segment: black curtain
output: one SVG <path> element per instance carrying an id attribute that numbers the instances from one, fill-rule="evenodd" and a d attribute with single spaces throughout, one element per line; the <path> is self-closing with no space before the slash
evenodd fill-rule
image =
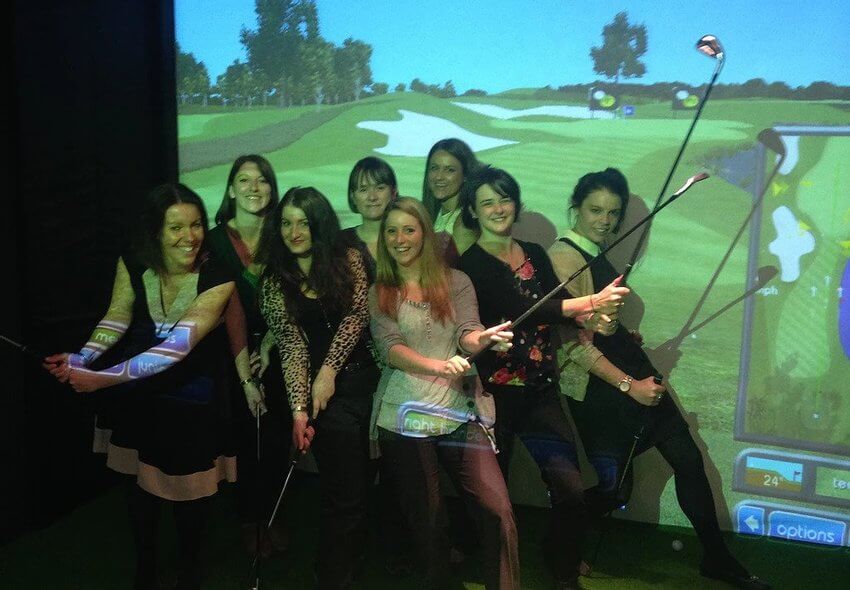
<path id="1" fill-rule="evenodd" d="M 11 34 L 12 76 L 8 141 L 11 158 L 4 192 L 3 251 L 8 262 L 1 333 L 44 352 L 77 351 L 108 304 L 116 261 L 132 226 L 133 212 L 140 197 L 157 184 L 178 179 L 175 98 L 173 1 L 127 0 L 32 1 L 16 0 Z M 27 529 L 48 524 L 108 485 L 110 479 L 101 459 L 91 454 L 93 416 L 90 399 L 56 383 L 32 361 L 2 345 L 3 388 L 0 397 L 0 474 L 0 543 Z"/>

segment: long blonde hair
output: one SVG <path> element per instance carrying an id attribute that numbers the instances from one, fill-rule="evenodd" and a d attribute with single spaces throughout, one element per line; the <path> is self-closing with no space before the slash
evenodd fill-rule
<path id="1" fill-rule="evenodd" d="M 389 252 L 386 242 L 385 233 L 386 223 L 390 212 L 397 210 L 412 216 L 417 220 L 422 230 L 423 236 L 422 250 L 420 254 L 420 282 L 425 302 L 430 304 L 432 317 L 436 320 L 444 323 L 454 317 L 450 291 L 449 271 L 438 249 L 437 240 L 430 217 L 421 201 L 408 197 L 400 197 L 388 205 L 382 218 L 377 246 L 377 265 L 376 288 L 380 311 L 388 316 L 397 319 L 399 303 L 406 295 L 406 289 L 398 271 L 398 265 Z"/>

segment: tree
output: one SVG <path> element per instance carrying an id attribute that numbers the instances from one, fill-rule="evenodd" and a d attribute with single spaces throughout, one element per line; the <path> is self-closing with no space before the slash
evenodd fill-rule
<path id="1" fill-rule="evenodd" d="M 254 98 L 258 93 L 252 73 L 247 63 L 243 63 L 236 59 L 232 64 L 228 66 L 224 74 L 218 76 L 217 80 L 217 84 L 223 100 L 225 104 L 233 103 L 237 105 L 242 104 L 250 107 Z"/>
<path id="2" fill-rule="evenodd" d="M 372 53 L 372 47 L 364 42 L 350 38 L 346 38 L 340 47 L 334 48 L 333 63 L 333 68 L 338 99 L 345 101 L 350 100 L 359 100 L 363 87 L 372 84 L 372 74 L 370 66 L 370 61 Z"/>
<path id="3" fill-rule="evenodd" d="M 395 86 L 394 91 L 394 92 L 398 93 L 402 93 L 406 91 L 406 87 L 405 83 L 401 82 Z"/>
<path id="4" fill-rule="evenodd" d="M 453 98 L 457 96 L 456 90 L 451 80 L 450 80 L 445 83 L 443 88 L 439 92 L 439 96 L 446 98 Z"/>
<path id="5" fill-rule="evenodd" d="M 182 105 L 199 96 L 206 107 L 210 86 L 210 81 L 207 69 L 203 62 L 198 62 L 193 54 L 183 52 L 176 43 L 176 78 L 177 92 Z"/>
<path id="6" fill-rule="evenodd" d="M 373 95 L 378 96 L 387 94 L 389 89 L 389 85 L 385 83 L 379 82 L 373 82 L 371 86 L 371 90 Z"/>
<path id="7" fill-rule="evenodd" d="M 240 41 L 245 48 L 249 64 L 254 71 L 262 72 L 264 81 L 268 84 L 267 91 L 274 91 L 278 98 L 280 106 L 284 106 L 285 87 L 287 76 L 291 75 L 296 58 L 298 42 L 300 38 L 297 23 L 299 15 L 297 0 L 255 0 L 255 12 L 257 16 L 257 29 L 253 31 L 243 27 L 240 33 Z"/>
<path id="8" fill-rule="evenodd" d="M 423 94 L 428 93 L 428 86 L 418 78 L 414 78 L 410 83 L 409 87 L 410 91 L 414 92 L 423 93 Z"/>
<path id="9" fill-rule="evenodd" d="M 590 54 L 594 62 L 594 72 L 614 79 L 615 83 L 619 82 L 620 76 L 627 78 L 642 77 L 646 72 L 646 66 L 639 60 L 647 52 L 647 33 L 645 25 L 631 25 L 628 20 L 627 12 L 619 12 L 610 23 L 604 26 L 602 32 L 603 42 L 601 47 L 591 47 Z"/>

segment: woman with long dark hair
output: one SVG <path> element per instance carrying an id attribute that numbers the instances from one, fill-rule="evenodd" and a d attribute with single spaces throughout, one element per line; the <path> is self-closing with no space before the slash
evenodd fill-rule
<path id="1" fill-rule="evenodd" d="M 597 294 L 574 298 L 567 293 L 558 294 L 540 307 L 524 326 L 515 328 L 514 346 L 507 351 L 483 353 L 476 363 L 486 391 L 494 396 L 496 408 L 495 434 L 499 449 L 499 464 L 507 481 L 515 436 L 519 438 L 539 467 L 542 479 L 548 488 L 551 505 L 549 525 L 543 545 L 546 562 L 561 589 L 577 587 L 581 543 L 585 530 L 584 490 L 579 469 L 575 434 L 562 407 L 550 324 L 574 324 L 574 317 L 597 311 L 604 314 L 615 312 L 621 299 L 630 292 L 615 280 Z M 467 227 L 480 233 L 478 240 L 461 256 L 459 268 L 469 276 L 477 293 L 481 319 L 487 325 L 519 317 L 560 283 L 542 246 L 512 238 L 512 230 L 522 208 L 519 185 L 511 175 L 497 168 L 481 167 L 466 181 L 461 197 L 462 220 Z"/>
<path id="2" fill-rule="evenodd" d="M 494 412 L 492 399 L 483 395 L 480 381 L 463 355 L 474 353 L 490 343 L 508 349 L 512 335 L 506 322 L 485 330 L 479 321 L 474 289 L 465 274 L 445 267 L 427 211 L 419 201 L 403 196 L 389 205 L 383 220 L 378 246 L 377 282 L 370 290 L 371 326 L 376 345 L 386 365 L 375 399 L 373 415 L 381 451 L 388 463 L 415 540 L 427 588 L 445 588 L 449 583 L 449 549 L 444 502 L 439 484 L 438 466 L 444 467 L 476 519 L 484 553 L 484 578 L 486 589 L 520 588 L 514 517 L 492 443 Z"/>
<path id="3" fill-rule="evenodd" d="M 277 358 L 264 351 L 263 342 L 267 329 L 259 309 L 257 290 L 259 269 L 254 261 L 264 223 L 279 201 L 277 181 L 272 165 L 261 155 L 250 154 L 237 157 L 230 169 L 221 203 L 215 217 L 216 225 L 207 234 L 206 241 L 213 256 L 232 274 L 236 284 L 236 291 L 226 310 L 227 325 L 235 358 L 239 382 L 233 402 L 234 420 L 237 436 L 237 455 L 240 476 L 237 485 L 237 506 L 242 525 L 243 543 L 249 553 L 261 552 L 265 556 L 273 550 L 282 551 L 288 547 L 288 536 L 282 517 L 276 520 L 271 530 L 265 532 L 264 525 L 272 511 L 285 474 L 280 465 L 286 462 L 290 446 L 291 416 L 281 395 L 264 396 L 266 391 L 277 392 L 284 388 Z M 257 458 L 257 418 L 260 414 L 260 463 Z M 269 371 L 265 366 L 268 361 L 273 365 Z"/>
<path id="4" fill-rule="evenodd" d="M 235 285 L 206 255 L 204 236 L 208 221 L 201 198 L 182 184 L 156 187 L 146 199 L 134 249 L 119 260 L 109 308 L 79 353 L 51 355 L 44 364 L 59 381 L 69 382 L 78 393 L 108 388 L 101 397 L 95 432 L 95 451 L 107 454 L 107 467 L 127 475 L 127 494 L 136 549 L 136 590 L 157 588 L 156 546 L 158 517 L 162 500 L 172 503 L 178 538 L 179 556 L 178 589 L 200 589 L 199 552 L 212 498 L 221 480 L 235 481 L 236 468 L 230 440 L 229 393 L 233 367 L 222 317 Z"/>
<path id="5" fill-rule="evenodd" d="M 477 239 L 477 233 L 464 226 L 460 218 L 460 193 L 464 180 L 478 167 L 479 163 L 472 149 L 464 142 L 454 137 L 437 141 L 428 152 L 423 182 L 422 201 L 433 222 L 434 230 L 440 240 L 440 245 L 446 259 L 450 265 L 454 264 L 459 256 Z"/>
<path id="6" fill-rule="evenodd" d="M 349 588 L 363 562 L 366 536 L 366 498 L 370 480 L 368 432 L 372 397 L 380 374 L 368 347 L 367 271 L 359 252 L 340 243 L 338 219 L 327 199 L 312 186 L 288 190 L 263 227 L 258 262 L 264 266 L 260 282 L 260 308 L 277 344 L 293 420 L 292 434 L 294 447 L 303 452 L 312 447 L 319 470 L 321 493 L 320 544 L 316 568 L 320 588 Z"/>
<path id="7" fill-rule="evenodd" d="M 600 482 L 588 492 L 587 506 L 597 517 L 625 503 L 631 494 L 632 471 L 627 462 L 636 434 L 640 433 L 635 455 L 655 447 L 672 469 L 679 505 L 693 526 L 703 547 L 704 555 L 700 570 L 703 576 L 724 580 L 740 588 L 765 590 L 770 586 L 748 572 L 730 553 L 722 537 L 702 456 L 677 406 L 666 393 L 665 385 L 656 382 L 657 373 L 634 334 L 628 331 L 615 320 L 614 332 L 609 335 L 593 334 L 592 342 L 566 341 L 563 353 L 562 383 L 569 398 L 569 406 L 589 460 L 596 469 Z M 629 199 L 628 182 L 619 170 L 609 168 L 582 177 L 575 186 L 570 202 L 574 223 L 571 230 L 550 248 L 549 254 L 558 276 L 565 280 L 600 252 L 608 238 L 619 230 Z M 603 256 L 566 288 L 576 297 L 586 295 L 603 286 L 619 274 Z M 583 381 L 574 376 L 590 372 Z M 620 482 L 627 467 L 623 487 Z"/>

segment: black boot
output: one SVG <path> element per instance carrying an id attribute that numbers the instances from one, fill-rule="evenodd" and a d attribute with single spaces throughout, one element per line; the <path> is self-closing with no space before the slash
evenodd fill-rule
<path id="1" fill-rule="evenodd" d="M 723 581 L 737 588 L 745 590 L 771 590 L 770 584 L 749 573 L 743 565 L 730 554 L 716 556 L 705 556 L 699 568 L 700 574 L 704 577 Z"/>

